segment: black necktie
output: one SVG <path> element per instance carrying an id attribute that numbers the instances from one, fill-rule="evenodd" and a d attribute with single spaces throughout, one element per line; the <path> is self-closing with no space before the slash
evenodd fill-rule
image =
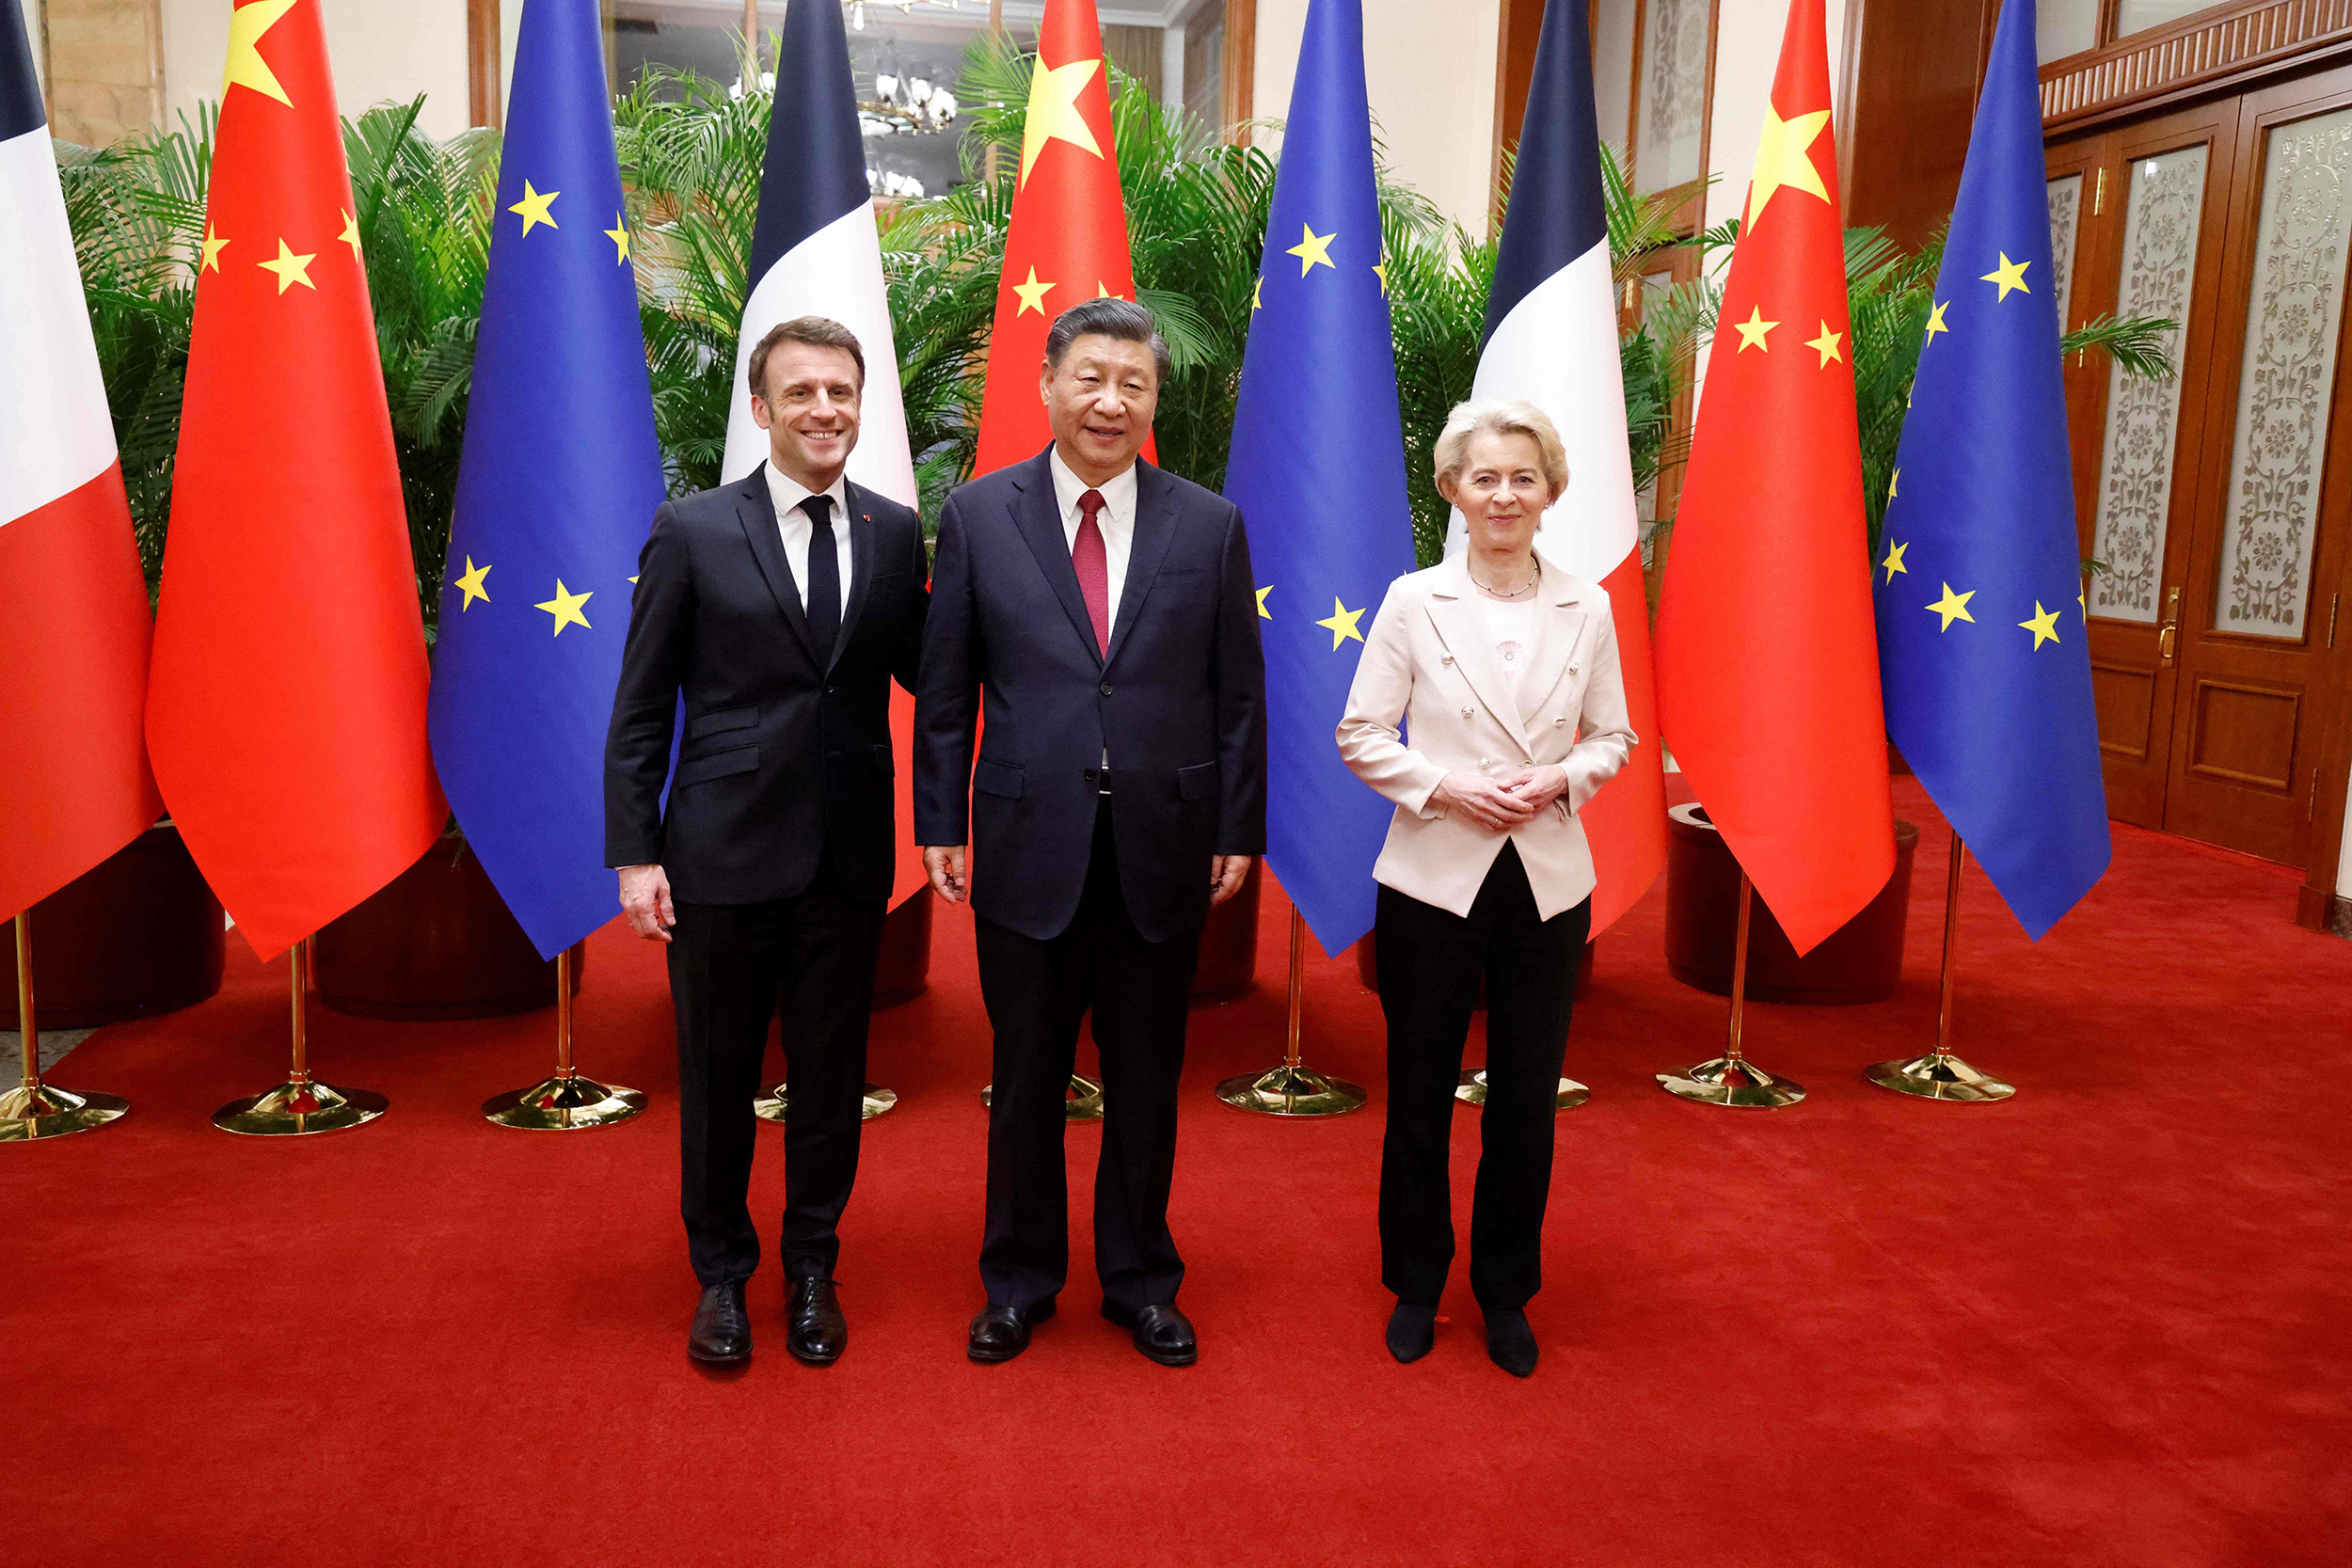
<path id="1" fill-rule="evenodd" d="M 837 555 L 831 517 L 832 503 L 830 496 L 819 494 L 808 496 L 800 504 L 810 519 L 811 529 L 807 566 L 806 617 L 820 666 L 829 666 L 839 626 L 841 591 Z"/>

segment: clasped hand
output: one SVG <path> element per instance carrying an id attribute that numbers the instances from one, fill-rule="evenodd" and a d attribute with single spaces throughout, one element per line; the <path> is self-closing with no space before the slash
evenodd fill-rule
<path id="1" fill-rule="evenodd" d="M 1433 792 L 1433 799 L 1449 809 L 1459 811 L 1491 832 L 1507 832 L 1524 824 L 1565 793 L 1568 782 L 1565 770 L 1555 765 L 1542 765 L 1496 781 L 1473 770 L 1459 770 L 1444 775 Z"/>
<path id="2" fill-rule="evenodd" d="M 921 852 L 930 883 L 941 897 L 951 903 L 961 903 L 968 895 L 966 850 L 964 846 L 922 847 Z M 1254 858 L 1247 855 L 1213 855 L 1210 868 L 1211 904 L 1221 904 L 1239 891 Z"/>

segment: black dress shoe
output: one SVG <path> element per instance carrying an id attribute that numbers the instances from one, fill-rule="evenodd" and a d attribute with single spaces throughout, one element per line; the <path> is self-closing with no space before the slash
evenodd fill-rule
<path id="1" fill-rule="evenodd" d="M 1408 1303 L 1399 1300 L 1385 1331 L 1385 1342 L 1390 1353 L 1397 1362 L 1408 1364 L 1427 1354 L 1434 1346 L 1437 1309 L 1436 1306 Z"/>
<path id="2" fill-rule="evenodd" d="M 1523 1311 L 1495 1308 L 1484 1312 L 1490 1358 L 1499 1366 L 1520 1379 L 1531 1376 L 1538 1362 L 1538 1345 Z"/>
<path id="3" fill-rule="evenodd" d="M 1197 1360 L 1197 1338 L 1192 1325 L 1184 1314 L 1172 1305 L 1151 1305 L 1136 1310 L 1107 1299 L 1103 1304 L 1103 1315 L 1114 1323 L 1132 1331 L 1135 1346 L 1141 1354 L 1164 1366 L 1188 1366 Z"/>
<path id="4" fill-rule="evenodd" d="M 973 1361 L 987 1363 L 1004 1362 L 1016 1356 L 1027 1348 L 1033 1326 L 1051 1318 L 1056 1310 L 1056 1303 L 1052 1298 L 1026 1309 L 991 1303 L 970 1323 L 966 1353 Z"/>
<path id="5" fill-rule="evenodd" d="M 839 1307 L 834 1281 L 823 1276 L 805 1276 L 795 1280 L 788 1310 L 787 1348 L 796 1358 L 812 1365 L 828 1365 L 838 1359 L 846 1346 L 847 1323 Z"/>
<path id="6" fill-rule="evenodd" d="M 691 1357 L 702 1362 L 723 1365 L 739 1364 L 750 1358 L 752 1344 L 745 1298 L 745 1282 L 739 1279 L 707 1287 L 703 1292 L 692 1322 L 688 1347 Z"/>

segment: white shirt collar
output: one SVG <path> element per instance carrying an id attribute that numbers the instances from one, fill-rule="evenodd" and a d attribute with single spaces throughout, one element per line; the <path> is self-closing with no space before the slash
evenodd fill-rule
<path id="1" fill-rule="evenodd" d="M 1072 470 L 1060 454 L 1057 443 L 1049 449 L 1049 463 L 1060 515 L 1067 525 L 1074 526 L 1079 515 L 1079 501 L 1089 488 L 1098 489 L 1103 496 L 1108 522 L 1121 526 L 1131 523 L 1135 514 L 1138 465 L 1132 461 L 1125 470 L 1098 486 L 1089 486 Z"/>
<path id="2" fill-rule="evenodd" d="M 764 466 L 771 495 L 778 519 L 783 520 L 814 492 L 782 471 L 771 458 Z M 845 471 L 823 492 L 834 504 L 830 519 L 834 527 L 841 527 L 848 515 Z"/>

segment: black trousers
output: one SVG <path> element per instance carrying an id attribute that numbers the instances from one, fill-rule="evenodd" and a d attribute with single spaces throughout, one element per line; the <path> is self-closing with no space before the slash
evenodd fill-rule
<path id="1" fill-rule="evenodd" d="M 1105 1114 L 1095 1182 L 1094 1228 L 1097 1267 L 1105 1298 L 1132 1308 L 1173 1303 L 1184 1269 L 1167 1222 L 1177 1128 L 1177 1094 L 1185 1040 L 1187 998 L 1198 958 L 1199 929 L 1161 942 L 1146 942 L 1135 928 L 1120 893 L 1109 797 L 1100 802 L 1084 892 L 1071 926 L 1055 938 L 1041 942 L 982 918 L 976 921 L 978 974 L 994 1037 L 986 1215 L 979 1268 L 989 1303 L 1029 1308 L 1055 1298 L 1068 1278 L 1068 1238 L 1064 1102 L 1081 1019 L 1090 1010 L 1104 1083 Z"/>
<path id="2" fill-rule="evenodd" d="M 1450 1187 L 1449 1137 L 1467 1033 L 1483 978 L 1487 997 L 1487 1100 L 1479 1122 L 1482 1146 L 1472 1209 L 1470 1282 L 1484 1308 L 1520 1309 L 1540 1287 L 1541 1235 L 1552 1166 L 1556 1088 L 1572 1011 L 1574 976 L 1590 927 L 1590 900 L 1543 921 L 1515 846 L 1504 844 L 1466 918 L 1382 885 L 1377 894 L 1375 951 L 1388 1036 L 1389 1106 L 1378 1202 L 1384 1284 L 1406 1303 L 1437 1305 L 1455 1249 Z"/>
<path id="3" fill-rule="evenodd" d="M 753 1111 L 771 1017 L 781 1011 L 789 1091 L 785 1131 L 786 1200 L 780 1252 L 787 1275 L 832 1275 L 839 1251 L 837 1224 L 850 1197 L 858 1162 L 873 976 L 886 901 L 849 896 L 827 856 L 810 888 L 795 897 L 739 905 L 677 904 L 667 962 L 677 1022 L 681 1114 L 681 1207 L 693 1271 L 704 1287 L 751 1276 L 759 1260 L 759 1241 L 746 1200 L 756 1123 Z"/>

